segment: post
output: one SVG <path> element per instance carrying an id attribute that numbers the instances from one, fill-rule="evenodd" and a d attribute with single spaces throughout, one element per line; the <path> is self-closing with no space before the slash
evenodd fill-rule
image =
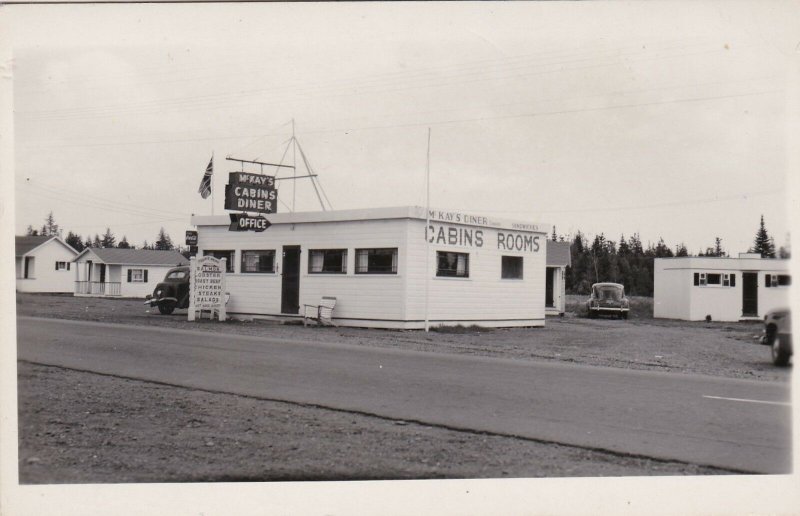
<path id="1" fill-rule="evenodd" d="M 196 257 L 191 255 L 190 260 L 190 279 L 189 300 L 188 317 L 188 321 L 195 321 L 195 295 L 196 283 L 195 279 L 196 263 Z"/>
<path id="2" fill-rule="evenodd" d="M 212 217 L 214 214 L 214 206 L 215 202 L 214 199 L 215 199 L 214 194 L 215 190 L 214 185 L 214 154 L 212 150 L 212 172 L 210 180 L 211 193 L 212 199 Z"/>
<path id="3" fill-rule="evenodd" d="M 218 321 L 226 321 L 226 282 L 227 260 L 226 258 L 222 258 L 220 264 L 221 279 L 220 294 L 218 313 Z"/>
<path id="4" fill-rule="evenodd" d="M 430 240 L 427 233 L 430 226 L 430 150 L 431 130 L 429 126 L 428 135 L 426 165 L 426 204 L 425 208 L 426 216 L 426 223 L 424 235 L 426 241 L 425 246 L 426 251 L 425 272 L 425 299 L 424 303 L 425 319 L 424 328 L 427 333 L 429 330 L 429 302 L 430 262 Z"/>

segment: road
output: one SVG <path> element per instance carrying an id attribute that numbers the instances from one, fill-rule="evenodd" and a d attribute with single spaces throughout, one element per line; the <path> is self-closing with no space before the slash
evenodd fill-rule
<path id="1" fill-rule="evenodd" d="M 284 339 L 275 339 L 139 326 L 25 317 L 17 317 L 18 359 L 32 362 L 213 391 L 295 402 L 459 429 L 500 434 L 757 473 L 786 473 L 791 467 L 789 384 L 715 377 L 411 351 Z"/>

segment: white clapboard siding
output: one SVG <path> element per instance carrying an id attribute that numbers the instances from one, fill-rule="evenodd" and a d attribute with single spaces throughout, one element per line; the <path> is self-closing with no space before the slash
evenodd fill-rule
<path id="1" fill-rule="evenodd" d="M 56 239 L 51 239 L 40 246 L 30 251 L 26 256 L 31 258 L 29 268 L 29 278 L 23 278 L 24 272 L 24 257 L 17 258 L 17 271 L 16 289 L 21 292 L 56 293 L 72 293 L 74 289 L 75 275 L 74 264 L 70 264 L 70 269 L 62 269 L 56 270 L 56 262 L 71 262 L 75 257 L 77 253 Z"/>

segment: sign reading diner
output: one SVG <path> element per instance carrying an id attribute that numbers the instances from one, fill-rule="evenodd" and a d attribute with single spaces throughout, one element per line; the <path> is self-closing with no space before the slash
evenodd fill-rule
<path id="1" fill-rule="evenodd" d="M 225 188 L 225 209 L 230 210 L 263 213 L 275 213 L 277 206 L 277 193 L 274 176 L 270 176 L 243 172 L 230 172 L 229 181 Z"/>

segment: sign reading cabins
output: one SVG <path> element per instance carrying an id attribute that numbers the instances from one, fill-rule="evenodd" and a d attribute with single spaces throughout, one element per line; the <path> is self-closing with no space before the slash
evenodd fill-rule
<path id="1" fill-rule="evenodd" d="M 194 257 L 190 259 L 190 302 L 188 314 L 188 321 L 194 321 L 199 310 L 201 318 L 204 311 L 209 311 L 212 320 L 216 311 L 219 321 L 226 320 L 225 299 L 226 280 L 225 276 L 226 266 L 226 258 L 218 259 L 211 256 L 205 256 L 198 258 Z"/>
<path id="2" fill-rule="evenodd" d="M 275 187 L 275 177 L 242 172 L 230 172 L 229 181 L 225 188 L 225 210 L 232 210 L 267 214 L 276 212 L 277 202 L 277 191 Z"/>
<path id="3" fill-rule="evenodd" d="M 459 224 L 466 224 L 483 226 L 496 225 L 498 224 L 485 217 L 466 214 L 458 212 L 447 212 L 430 210 L 429 215 L 431 222 L 426 231 L 426 238 L 431 244 L 482 248 L 486 245 L 496 246 L 497 250 L 528 252 L 537 253 L 540 249 L 540 237 L 529 232 L 538 231 L 538 225 L 513 223 L 510 228 L 518 231 L 497 230 L 496 234 L 492 230 L 492 239 L 482 229 L 446 224 L 448 222 Z M 446 222 L 444 224 L 438 223 L 438 221 Z"/>

